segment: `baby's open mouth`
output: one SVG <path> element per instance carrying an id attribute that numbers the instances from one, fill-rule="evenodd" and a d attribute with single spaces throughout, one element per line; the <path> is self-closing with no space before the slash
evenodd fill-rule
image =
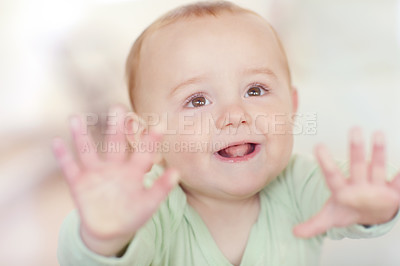
<path id="1" fill-rule="evenodd" d="M 250 154 L 254 152 L 256 145 L 257 144 L 251 143 L 245 143 L 243 144 L 233 145 L 220 150 L 218 152 L 219 155 L 225 158 L 231 158 L 242 157 Z"/>

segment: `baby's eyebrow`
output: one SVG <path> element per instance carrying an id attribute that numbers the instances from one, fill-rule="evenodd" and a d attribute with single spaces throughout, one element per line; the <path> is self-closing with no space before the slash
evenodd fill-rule
<path id="1" fill-rule="evenodd" d="M 270 69 L 266 67 L 257 67 L 253 68 L 247 68 L 242 71 L 241 72 L 242 75 L 257 74 L 264 74 L 270 76 L 271 76 L 276 79 L 277 77 L 275 73 Z"/>
<path id="2" fill-rule="evenodd" d="M 272 77 L 276 79 L 277 77 L 275 73 L 270 69 L 266 67 L 254 67 L 252 68 L 247 68 L 241 71 L 240 72 L 241 75 L 262 74 L 264 74 Z M 170 94 L 171 96 L 181 89 L 188 85 L 195 84 L 200 82 L 206 79 L 206 75 L 200 75 L 188 79 L 180 83 L 176 86 L 172 88 Z"/>
<path id="3" fill-rule="evenodd" d="M 195 84 L 200 82 L 204 80 L 207 77 L 204 75 L 199 75 L 201 76 L 196 76 L 188 79 L 182 82 L 176 86 L 171 90 L 170 95 L 172 95 L 176 93 L 178 91 L 186 86 L 191 84 Z"/>

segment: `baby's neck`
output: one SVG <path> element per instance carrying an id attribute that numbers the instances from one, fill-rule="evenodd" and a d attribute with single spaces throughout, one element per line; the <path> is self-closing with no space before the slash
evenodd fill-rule
<path id="1" fill-rule="evenodd" d="M 260 210 L 260 205 L 259 194 L 254 195 L 253 197 L 241 200 L 218 200 L 210 198 L 195 196 L 187 192 L 187 201 L 198 213 L 208 228 L 215 242 L 222 253 L 233 265 L 239 265 L 242 259 L 252 227 L 256 222 L 258 218 Z"/>
<path id="2" fill-rule="evenodd" d="M 246 221 L 253 224 L 257 220 L 260 209 L 259 192 L 251 197 L 243 199 L 234 199 L 236 200 L 224 199 L 212 198 L 200 195 L 196 195 L 189 193 L 185 191 L 187 199 L 188 204 L 198 212 L 201 217 L 206 223 L 214 221 L 214 222 L 219 221 L 225 222 L 230 220 L 230 224 L 235 223 L 235 221 L 240 222 L 239 217 L 246 217 Z"/>

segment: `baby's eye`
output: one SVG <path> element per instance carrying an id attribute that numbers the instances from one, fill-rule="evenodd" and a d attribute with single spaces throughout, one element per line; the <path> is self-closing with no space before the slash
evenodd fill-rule
<path id="1" fill-rule="evenodd" d="M 247 91 L 245 97 L 247 97 L 260 96 L 265 94 L 267 90 L 262 86 L 260 85 L 252 85 Z"/>
<path id="2" fill-rule="evenodd" d="M 209 100 L 205 97 L 202 95 L 194 94 L 196 95 L 191 96 L 186 102 L 186 103 L 185 107 L 194 108 L 202 107 L 202 106 L 210 104 Z"/>

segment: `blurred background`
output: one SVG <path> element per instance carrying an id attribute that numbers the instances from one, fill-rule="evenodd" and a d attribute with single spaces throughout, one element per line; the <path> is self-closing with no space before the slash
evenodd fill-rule
<path id="1" fill-rule="evenodd" d="M 119 0 L 68 0 L 0 0 L 0 231 L 0 266 L 57 266 L 56 254 L 58 231 L 63 219 L 73 207 L 69 192 L 51 152 L 50 143 L 53 136 L 60 136 L 70 141 L 67 123 L 69 114 L 86 112 L 104 114 L 110 105 L 117 102 L 129 105 L 124 79 L 124 67 L 125 59 L 134 40 L 147 25 L 169 9 L 191 1 L 179 0 Z M 387 136 L 389 161 L 400 168 L 400 0 L 243 0 L 233 2 L 256 11 L 268 19 L 277 30 L 286 48 L 292 70 L 293 80 L 300 93 L 299 113 L 303 122 L 316 125 L 315 130 L 296 135 L 295 152 L 311 153 L 316 143 L 325 141 L 337 159 L 347 159 L 347 131 L 353 124 L 363 127 L 368 140 L 374 130 L 381 129 Z M 322 257 L 321 266 L 389 266 L 400 265 L 400 224 L 390 234 L 374 240 L 360 240 L 326 241 Z"/>

